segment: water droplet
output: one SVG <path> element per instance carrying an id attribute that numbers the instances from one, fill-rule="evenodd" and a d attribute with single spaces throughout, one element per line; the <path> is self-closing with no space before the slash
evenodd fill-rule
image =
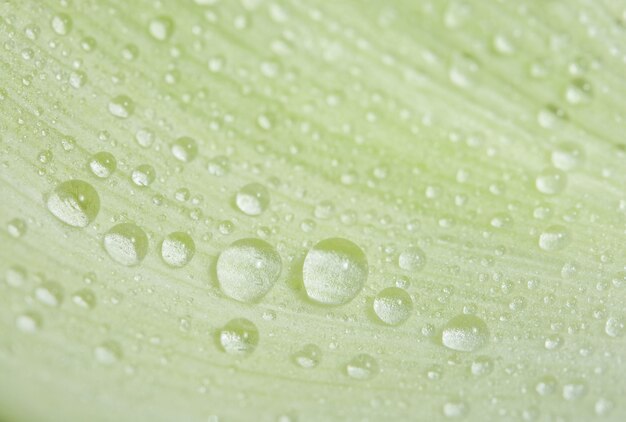
<path id="1" fill-rule="evenodd" d="M 585 155 L 583 149 L 578 145 L 571 143 L 561 143 L 551 152 L 551 160 L 553 165 L 558 169 L 565 171 L 570 171 L 579 168 L 583 163 L 585 159 Z"/>
<path id="2" fill-rule="evenodd" d="M 251 216 L 257 216 L 263 213 L 268 208 L 270 200 L 270 195 L 267 189 L 262 184 L 256 183 L 252 183 L 245 186 L 238 191 L 236 195 L 235 200 L 238 209 L 245 214 Z"/>
<path id="3" fill-rule="evenodd" d="M 241 318 L 231 320 L 223 327 L 218 331 L 218 340 L 220 348 L 227 353 L 231 355 L 236 355 L 243 356 L 251 354 L 256 348 L 259 342 L 259 333 L 257 327 L 249 320 Z"/>
<path id="4" fill-rule="evenodd" d="M 193 139 L 189 137 L 180 137 L 173 142 L 171 146 L 171 152 L 174 157 L 178 160 L 185 163 L 193 161 L 196 157 L 198 153 L 198 149 L 197 142 Z"/>
<path id="5" fill-rule="evenodd" d="M 113 341 L 106 341 L 97 346 L 94 350 L 94 355 L 96 359 L 100 364 L 107 365 L 112 365 L 121 360 L 123 355 L 121 346 L 117 342 Z"/>
<path id="6" fill-rule="evenodd" d="M 224 156 L 217 156 L 210 159 L 207 164 L 207 170 L 211 175 L 220 177 L 226 175 L 230 170 L 230 163 L 228 158 Z"/>
<path id="7" fill-rule="evenodd" d="M 363 380 L 369 379 L 376 375 L 379 371 L 379 367 L 377 361 L 371 356 L 367 354 L 359 354 L 350 360 L 346 365 L 345 369 L 348 376 L 354 379 Z"/>
<path id="8" fill-rule="evenodd" d="M 72 295 L 72 299 L 73 303 L 82 308 L 87 309 L 91 309 L 95 308 L 96 304 L 96 297 L 94 293 L 91 289 L 86 288 L 77 291 Z"/>
<path id="9" fill-rule="evenodd" d="M 306 292 L 309 298 L 318 303 L 330 305 L 340 305 L 351 301 L 361 290 L 367 278 L 368 272 L 368 264 L 367 259 L 363 251 L 359 246 L 348 240 L 340 238 L 329 238 L 321 241 L 308 251 L 304 261 L 303 270 L 303 281 Z"/>
<path id="10" fill-rule="evenodd" d="M 142 187 L 146 187 L 153 183 L 156 177 L 156 171 L 151 165 L 147 164 L 142 164 L 133 169 L 131 175 L 131 179 L 136 186 Z"/>
<path id="11" fill-rule="evenodd" d="M 282 264 L 280 256 L 273 246 L 263 240 L 252 238 L 236 240 L 219 255 L 216 266 L 217 278 L 223 292 L 229 297 L 242 302 L 251 302 L 259 300 L 268 293 L 280 275 Z"/>
<path id="12" fill-rule="evenodd" d="M 604 398 L 600 398 L 595 402 L 594 409 L 595 413 L 599 416 L 606 416 L 610 414 L 613 410 L 615 406 L 615 403 L 611 400 Z"/>
<path id="13" fill-rule="evenodd" d="M 138 144 L 139 145 L 144 148 L 149 148 L 154 142 L 155 138 L 155 134 L 150 129 L 142 128 L 135 131 L 135 139 Z"/>
<path id="14" fill-rule="evenodd" d="M 609 317 L 606 321 L 605 326 L 605 333 L 611 337 L 620 337 L 624 334 L 625 330 L 625 325 L 624 321 L 620 318 L 613 317 Z"/>
<path id="15" fill-rule="evenodd" d="M 69 79 L 68 81 L 71 87 L 75 89 L 78 89 L 85 85 L 87 81 L 87 76 L 84 72 L 80 71 L 74 71 L 70 73 Z"/>
<path id="16" fill-rule="evenodd" d="M 125 95 L 119 95 L 110 100 L 108 107 L 109 112 L 114 116 L 122 119 L 126 119 L 132 115 L 134 111 L 134 104 L 133 100 L 129 97 Z"/>
<path id="17" fill-rule="evenodd" d="M 27 271 L 23 267 L 16 265 L 7 268 L 5 273 L 5 277 L 6 281 L 9 286 L 17 288 L 22 286 L 26 281 L 27 275 Z"/>
<path id="18" fill-rule="evenodd" d="M 563 343 L 563 341 L 562 337 L 556 334 L 552 335 L 548 335 L 544 340 L 544 346 L 546 350 L 555 350 L 561 347 Z"/>
<path id="19" fill-rule="evenodd" d="M 577 105 L 583 104 L 589 102 L 593 97 L 593 91 L 591 83 L 585 79 L 581 78 L 576 78 L 569 83 L 565 91 L 565 98 L 570 104 Z"/>
<path id="20" fill-rule="evenodd" d="M 113 174 L 117 167 L 117 163 L 115 157 L 111 153 L 104 151 L 100 151 L 90 157 L 89 162 L 89 167 L 92 172 L 96 177 L 103 178 L 107 178 Z"/>
<path id="21" fill-rule="evenodd" d="M 171 37 L 174 31 L 174 21 L 170 17 L 166 16 L 159 16 L 150 20 L 148 28 L 151 36 L 155 39 L 159 41 L 165 41 Z"/>
<path id="22" fill-rule="evenodd" d="M 446 347 L 453 350 L 471 352 L 483 347 L 489 341 L 489 331 L 485 322 L 481 319 L 473 315 L 460 314 L 448 321 L 444 327 L 442 333 L 442 344 Z"/>
<path id="23" fill-rule="evenodd" d="M 60 306 L 63 300 L 64 293 L 62 287 L 59 283 L 52 281 L 45 281 L 35 288 L 35 296 L 38 301 L 48 306 L 52 307 L 56 307 Z"/>
<path id="24" fill-rule="evenodd" d="M 313 344 L 308 344 L 304 346 L 303 345 L 302 349 L 293 354 L 292 358 L 295 363 L 302 368 L 309 369 L 316 367 L 320 363 L 322 355 L 321 349 L 317 346 Z"/>
<path id="25" fill-rule="evenodd" d="M 70 16 L 63 13 L 58 14 L 54 15 L 51 21 L 51 26 L 54 32 L 59 35 L 67 35 L 71 31 L 72 27 L 72 20 Z"/>
<path id="26" fill-rule="evenodd" d="M 551 395 L 556 391 L 557 383 L 556 378 L 550 375 L 545 375 L 539 379 L 535 386 L 535 390 L 539 395 L 544 396 Z"/>
<path id="27" fill-rule="evenodd" d="M 567 183 L 567 179 L 565 173 L 559 169 L 548 168 L 538 174 L 535 180 L 535 185 L 538 191 L 547 195 L 557 195 L 565 189 Z"/>
<path id="28" fill-rule="evenodd" d="M 161 257 L 166 264 L 172 267 L 179 268 L 185 266 L 194 256 L 196 248 L 193 239 L 187 233 L 181 232 L 172 232 L 163 241 L 161 245 Z"/>
<path id="29" fill-rule="evenodd" d="M 570 238 L 569 231 L 564 226 L 558 225 L 548 227 L 544 232 L 542 232 L 539 237 L 539 244 L 540 248 L 546 251 L 556 251 L 564 248 L 569 242 Z"/>
<path id="30" fill-rule="evenodd" d="M 576 381 L 568 383 L 563 385 L 562 394 L 563 398 L 569 401 L 575 401 L 585 396 L 587 392 L 587 387 L 584 381 L 580 380 L 581 381 Z"/>
<path id="31" fill-rule="evenodd" d="M 97 215 L 100 209 L 100 199 L 98 194 L 91 184 L 81 180 L 69 180 L 58 185 L 49 196 L 47 202 L 47 208 L 53 215 L 63 222 L 71 226 L 78 227 L 85 227 L 91 223 Z"/>
<path id="32" fill-rule="evenodd" d="M 411 298 L 405 290 L 395 287 L 389 287 L 379 292 L 374 299 L 373 306 L 374 312 L 381 321 L 389 325 L 396 325 L 400 324 L 408 319 L 413 309 L 413 303 Z"/>
<path id="33" fill-rule="evenodd" d="M 471 362 L 470 368 L 472 375 L 477 376 L 484 376 L 490 374 L 493 370 L 494 365 L 493 361 L 490 357 L 486 356 L 479 356 Z"/>
<path id="34" fill-rule="evenodd" d="M 148 239 L 146 234 L 141 228 L 134 224 L 130 223 L 121 223 L 113 227 L 104 235 L 103 244 L 106 251 L 113 260 L 125 266 L 133 266 L 137 265 L 143 260 L 146 255 L 148 247 Z"/>
<path id="35" fill-rule="evenodd" d="M 398 260 L 398 264 L 401 269 L 412 272 L 419 271 L 423 268 L 426 262 L 426 257 L 424 252 L 420 248 L 416 247 L 409 247 L 400 254 Z"/>
<path id="36" fill-rule="evenodd" d="M 453 399 L 444 403 L 442 410 L 445 417 L 450 418 L 461 418 L 467 415 L 468 411 L 469 411 L 469 407 L 466 402 L 458 399 Z"/>
<path id="37" fill-rule="evenodd" d="M 25 235 L 27 230 L 27 225 L 24 219 L 19 218 L 15 218 L 10 220 L 7 224 L 7 231 L 10 236 L 14 238 L 19 238 Z"/>
<path id="38" fill-rule="evenodd" d="M 16 328 L 23 332 L 28 333 L 33 333 L 37 331 L 41 328 L 42 324 L 42 319 L 39 314 L 34 312 L 29 311 L 21 314 L 17 316 L 15 322 Z"/>

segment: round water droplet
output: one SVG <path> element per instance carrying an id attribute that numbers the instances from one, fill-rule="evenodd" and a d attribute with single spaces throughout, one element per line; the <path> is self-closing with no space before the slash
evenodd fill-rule
<path id="1" fill-rule="evenodd" d="M 16 328 L 23 332 L 28 333 L 33 333 L 37 331 L 41 328 L 42 324 L 42 319 L 39 314 L 34 312 L 29 311 L 21 314 L 17 316 L 15 322 Z"/>
<path id="2" fill-rule="evenodd" d="M 101 364 L 106 365 L 110 365 L 114 364 L 119 361 L 122 357 L 122 349 L 118 342 L 112 341 L 106 341 L 97 346 L 94 350 L 94 355 L 97 361 Z"/>
<path id="3" fill-rule="evenodd" d="M 313 344 L 306 344 L 303 348 L 292 355 L 293 362 L 302 368 L 309 369 L 316 367 L 320 363 L 322 355 L 321 349 L 317 346 Z"/>
<path id="4" fill-rule="evenodd" d="M 151 165 L 147 164 L 142 164 L 133 169 L 131 175 L 131 179 L 136 186 L 142 187 L 146 187 L 153 183 L 156 177 L 156 171 Z"/>
<path id="5" fill-rule="evenodd" d="M 490 374 L 493 370 L 494 365 L 493 361 L 490 357 L 486 356 L 479 356 L 471 362 L 470 368 L 472 375 L 477 376 L 484 376 Z"/>
<path id="6" fill-rule="evenodd" d="M 113 227 L 104 235 L 103 242 L 104 248 L 111 258 L 115 261 L 126 266 L 133 266 L 137 265 L 143 260 L 146 255 L 148 247 L 148 239 L 146 234 L 141 228 L 134 224 L 130 223 L 122 223 Z"/>
<path id="7" fill-rule="evenodd" d="M 144 148 L 148 148 L 154 143 L 155 137 L 154 132 L 149 129 L 145 128 L 140 128 L 135 133 L 135 139 L 138 144 L 139 145 Z"/>
<path id="8" fill-rule="evenodd" d="M 376 315 L 383 323 L 390 325 L 396 325 L 400 324 L 408 319 L 413 309 L 413 303 L 411 298 L 405 290 L 395 287 L 390 287 L 379 292 L 376 296 L 373 303 L 373 308 Z"/>
<path id="9" fill-rule="evenodd" d="M 565 91 L 565 97 L 567 101 L 571 104 L 576 105 L 583 104 L 589 102 L 593 97 L 593 91 L 591 83 L 585 79 L 581 78 L 576 78 L 569 83 Z"/>
<path id="10" fill-rule="evenodd" d="M 207 164 L 207 170 L 211 175 L 220 177 L 226 175 L 230 170 L 230 162 L 228 158 L 224 156 L 217 156 L 210 159 Z"/>
<path id="11" fill-rule="evenodd" d="M 304 287 L 309 298 L 318 303 L 329 305 L 341 305 L 350 301 L 362 290 L 368 275 L 368 264 L 367 259 L 363 251 L 359 246 L 348 240 L 340 238 L 329 238 L 321 241 L 308 251 L 304 261 L 303 270 L 303 279 Z"/>
<path id="12" fill-rule="evenodd" d="M 538 191 L 547 195 L 557 195 L 565 189 L 567 182 L 566 174 L 563 171 L 556 169 L 549 168 L 544 170 L 539 174 L 537 176 L 535 180 L 535 185 Z"/>
<path id="13" fill-rule="evenodd" d="M 377 361 L 371 356 L 367 354 L 359 354 L 353 358 L 347 363 L 345 368 L 347 375 L 351 378 L 360 380 L 364 380 L 369 379 L 376 375 L 379 371 L 379 367 Z"/>
<path id="14" fill-rule="evenodd" d="M 171 152 L 174 157 L 178 160 L 185 163 L 193 161 L 196 157 L 198 153 L 198 149 L 197 142 L 193 139 L 189 137 L 180 137 L 172 143 L 171 148 Z"/>
<path id="15" fill-rule="evenodd" d="M 150 35 L 155 39 L 159 41 L 165 41 L 171 37 L 173 33 L 174 29 L 174 21 L 170 17 L 166 16 L 159 16 L 150 20 L 148 28 Z"/>
<path id="16" fill-rule="evenodd" d="M 594 409 L 596 415 L 601 416 L 606 416 L 610 414 L 613 410 L 615 408 L 615 404 L 612 400 L 604 398 L 600 398 L 595 402 Z"/>
<path id="17" fill-rule="evenodd" d="M 193 257 L 195 253 L 195 243 L 191 237 L 187 233 L 181 232 L 172 232 L 163 241 L 161 245 L 161 257 L 166 264 L 172 267 L 179 268 L 185 266 Z"/>
<path id="18" fill-rule="evenodd" d="M 25 235 L 27 230 L 27 225 L 24 219 L 19 218 L 15 218 L 10 220 L 7 224 L 7 231 L 10 236 L 14 238 L 19 238 Z"/>
<path id="19" fill-rule="evenodd" d="M 259 342 L 259 333 L 257 327 L 249 320 L 242 318 L 238 318 L 230 321 L 218 331 L 218 346 L 224 351 L 229 354 L 243 356 L 251 354 L 256 348 Z"/>
<path id="20" fill-rule="evenodd" d="M 469 411 L 469 407 L 466 402 L 458 399 L 453 399 L 444 403 L 442 410 L 445 417 L 450 418 L 461 418 L 467 415 L 468 411 Z"/>
<path id="21" fill-rule="evenodd" d="M 551 160 L 553 165 L 558 169 L 565 171 L 570 171 L 578 168 L 583 164 L 585 157 L 583 149 L 578 145 L 571 143 L 561 143 L 551 152 Z"/>
<path id="22" fill-rule="evenodd" d="M 105 151 L 101 151 L 91 156 L 89 160 L 89 167 L 92 172 L 96 177 L 103 178 L 107 178 L 113 174 L 117 167 L 117 163 L 115 157 L 110 153 Z"/>
<path id="23" fill-rule="evenodd" d="M 96 304 L 96 297 L 94 293 L 91 289 L 86 288 L 76 291 L 72 296 L 72 301 L 78 306 L 85 309 L 91 309 L 95 308 Z"/>
<path id="24" fill-rule="evenodd" d="M 605 326 L 605 333 L 611 337 L 620 337 L 624 334 L 625 330 L 625 325 L 624 321 L 620 318 L 613 317 L 609 317 L 606 321 Z"/>
<path id="25" fill-rule="evenodd" d="M 217 278 L 223 292 L 228 296 L 236 300 L 244 302 L 251 302 L 259 300 L 268 293 L 280 275 L 282 264 L 280 256 L 273 246 L 263 240 L 252 238 L 236 240 L 219 255 L 216 267 Z"/>
<path id="26" fill-rule="evenodd" d="M 98 194 L 91 184 L 81 180 L 69 180 L 58 185 L 48 197 L 47 202 L 47 208 L 53 215 L 63 222 L 71 226 L 78 227 L 85 227 L 91 223 L 97 215 L 100 209 L 100 199 Z"/>
<path id="27" fill-rule="evenodd" d="M 68 82 L 74 89 L 78 89 L 85 85 L 87 81 L 87 76 L 84 72 L 80 71 L 74 71 L 70 73 L 70 74 Z"/>
<path id="28" fill-rule="evenodd" d="M 424 252 L 418 247 L 409 247 L 400 254 L 398 260 L 398 264 L 401 269 L 412 272 L 421 270 L 424 266 L 426 262 L 426 257 Z"/>
<path id="29" fill-rule="evenodd" d="M 569 242 L 570 238 L 569 231 L 564 226 L 558 225 L 548 227 L 544 232 L 542 232 L 539 237 L 539 247 L 546 251 L 556 251 L 564 248 Z"/>
<path id="30" fill-rule="evenodd" d="M 473 315 L 469 315 L 461 314 L 448 321 L 444 327 L 442 333 L 442 344 L 446 347 L 453 350 L 469 352 L 474 351 L 484 346 L 489 340 L 489 331 L 485 322 L 481 319 Z"/>
<path id="31" fill-rule="evenodd" d="M 109 112 L 114 116 L 122 119 L 126 119 L 132 115 L 134 111 L 134 104 L 133 100 L 129 97 L 125 95 L 119 95 L 110 100 L 108 107 Z"/>
<path id="32" fill-rule="evenodd" d="M 72 20 L 70 16 L 63 13 L 58 14 L 54 15 L 51 21 L 51 26 L 54 32 L 59 35 L 67 35 L 71 31 L 72 27 Z"/>
<path id="33" fill-rule="evenodd" d="M 51 307 L 56 307 L 60 306 L 63 301 L 64 294 L 63 287 L 59 283 L 52 281 L 43 282 L 43 283 L 35 288 L 35 298 L 41 303 Z"/>
<path id="34" fill-rule="evenodd" d="M 541 377 L 535 385 L 535 390 L 540 396 L 545 396 L 553 394 L 556 390 L 557 386 L 557 382 L 556 378 L 550 375 L 546 375 Z"/>
<path id="35" fill-rule="evenodd" d="M 562 395 L 565 400 L 571 401 L 575 401 L 585 396 L 587 392 L 587 386 L 585 382 L 581 380 L 577 380 L 579 381 L 574 381 L 563 385 Z"/>
<path id="36" fill-rule="evenodd" d="M 270 195 L 267 189 L 262 184 L 256 183 L 252 183 L 245 186 L 238 191 L 235 198 L 235 202 L 239 210 L 245 214 L 251 216 L 257 216 L 263 213 L 268 208 L 270 200 Z"/>

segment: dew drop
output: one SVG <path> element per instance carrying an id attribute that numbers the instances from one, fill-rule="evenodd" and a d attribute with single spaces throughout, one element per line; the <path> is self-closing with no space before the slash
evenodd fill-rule
<path id="1" fill-rule="evenodd" d="M 84 72 L 80 71 L 74 71 L 70 73 L 69 79 L 68 81 L 71 87 L 75 89 L 78 89 L 85 85 L 87 81 L 87 76 Z"/>
<path id="2" fill-rule="evenodd" d="M 27 225 L 24 219 L 19 218 L 15 218 L 10 220 L 7 224 L 7 231 L 10 236 L 14 238 L 19 238 L 25 235 L 27 230 Z"/>
<path id="3" fill-rule="evenodd" d="M 479 356 L 473 360 L 470 366 L 470 370 L 473 376 L 484 376 L 490 374 L 493 370 L 494 365 L 493 361 L 490 357 L 482 355 L 484 356 Z"/>
<path id="4" fill-rule="evenodd" d="M 575 401 L 585 396 L 587 392 L 587 387 L 583 380 L 579 380 L 581 381 L 576 381 L 568 383 L 563 385 L 562 391 L 562 395 L 565 400 L 571 401 Z"/>
<path id="5" fill-rule="evenodd" d="M 571 143 L 561 143 L 551 152 L 551 159 L 552 163 L 557 169 L 565 171 L 570 171 L 581 167 L 585 159 L 585 155 L 583 149 L 578 145 Z"/>
<path id="6" fill-rule="evenodd" d="M 149 129 L 145 128 L 139 128 L 135 133 L 135 139 L 138 145 L 144 148 L 148 148 L 154 144 L 155 136 L 154 132 Z"/>
<path id="7" fill-rule="evenodd" d="M 321 241 L 308 251 L 303 264 L 303 279 L 304 287 L 309 298 L 318 303 L 329 305 L 340 305 L 349 302 L 360 292 L 364 285 L 368 274 L 368 264 L 367 259 L 362 249 L 351 241 L 341 238 L 330 238 Z"/>
<path id="8" fill-rule="evenodd" d="M 538 244 L 541 249 L 547 251 L 555 251 L 563 249 L 569 242 L 570 238 L 569 231 L 563 226 L 559 225 L 555 225 L 549 227 L 544 231 L 540 235 Z"/>
<path id="9" fill-rule="evenodd" d="M 351 359 L 346 365 L 345 368 L 346 374 L 351 378 L 359 380 L 366 380 L 375 376 L 379 371 L 379 367 L 377 361 L 371 356 L 367 354 L 359 354 Z"/>
<path id="10" fill-rule="evenodd" d="M 115 157 L 111 153 L 104 151 L 93 154 L 89 160 L 88 164 L 91 171 L 96 177 L 103 178 L 107 178 L 112 175 L 115 171 L 117 167 L 117 163 Z"/>
<path id="11" fill-rule="evenodd" d="M 606 321 L 605 326 L 605 333 L 611 337 L 620 337 L 624 334 L 625 330 L 625 325 L 624 321 L 620 318 L 613 317 L 609 317 Z"/>
<path id="12" fill-rule="evenodd" d="M 27 273 L 26 269 L 18 265 L 15 265 L 8 268 L 5 273 L 5 279 L 7 284 L 12 287 L 18 288 L 25 284 L 27 277 Z"/>
<path id="13" fill-rule="evenodd" d="M 485 322 L 481 319 L 473 315 L 468 315 L 462 314 L 456 316 L 447 322 L 442 331 L 442 344 L 446 347 L 453 350 L 469 352 L 474 351 L 484 346 L 489 341 L 489 331 Z"/>
<path id="14" fill-rule="evenodd" d="M 121 119 L 125 119 L 129 117 L 133 114 L 134 110 L 134 104 L 133 100 L 129 97 L 125 95 L 119 95 L 110 100 L 108 107 L 109 112 L 114 116 Z"/>
<path id="15" fill-rule="evenodd" d="M 41 328 L 42 324 L 42 319 L 39 314 L 34 312 L 29 311 L 21 314 L 16 317 L 15 321 L 15 325 L 17 329 L 25 333 L 33 333 L 37 331 Z"/>
<path id="16" fill-rule="evenodd" d="M 174 157 L 179 161 L 187 163 L 193 161 L 196 157 L 198 153 L 198 148 L 197 143 L 194 139 L 185 136 L 177 139 L 172 143 L 171 148 L 171 152 Z"/>
<path id="17" fill-rule="evenodd" d="M 143 260 L 146 255 L 148 247 L 148 239 L 146 234 L 141 228 L 134 224 L 130 223 L 122 223 L 112 227 L 104 236 L 103 241 L 104 248 L 111 258 L 118 263 L 127 266 L 136 266 Z"/>
<path id="18" fill-rule="evenodd" d="M 300 367 L 306 369 L 311 369 L 315 367 L 320 363 L 322 355 L 321 349 L 317 346 L 313 344 L 307 344 L 298 351 L 293 354 L 292 357 L 293 362 Z"/>
<path id="19" fill-rule="evenodd" d="M 419 271 L 423 268 L 426 262 L 426 257 L 424 252 L 418 247 L 409 247 L 400 254 L 398 260 L 398 264 L 401 269 L 412 272 Z"/>
<path id="20" fill-rule="evenodd" d="M 274 247 L 263 240 L 252 238 L 236 240 L 219 255 L 216 266 L 217 279 L 223 292 L 229 297 L 242 302 L 253 302 L 259 300 L 268 293 L 280 275 L 282 264 L 280 256 Z"/>
<path id="21" fill-rule="evenodd" d="M 396 287 L 389 287 L 379 292 L 376 296 L 373 303 L 373 308 L 376 315 L 383 323 L 390 325 L 398 325 L 407 320 L 412 312 L 413 306 L 412 300 L 408 293 L 403 289 Z"/>
<path id="22" fill-rule="evenodd" d="M 131 175 L 131 179 L 136 186 L 142 187 L 146 187 L 152 184 L 156 177 L 156 173 L 155 168 L 148 164 L 142 164 L 133 169 Z"/>
<path id="23" fill-rule="evenodd" d="M 207 164 L 207 170 L 211 175 L 220 177 L 226 175 L 230 170 L 230 163 L 228 158 L 224 156 L 217 156 L 210 159 Z"/>
<path id="24" fill-rule="evenodd" d="M 467 415 L 469 408 L 466 402 L 458 399 L 453 399 L 444 403 L 442 410 L 445 417 L 450 418 L 461 418 Z"/>
<path id="25" fill-rule="evenodd" d="M 196 248 L 193 239 L 187 233 L 181 232 L 172 232 L 163 241 L 161 245 L 161 257 L 164 262 L 171 267 L 178 268 L 185 266 L 194 256 Z"/>
<path id="26" fill-rule="evenodd" d="M 112 365 L 121 360 L 123 355 L 121 346 L 117 342 L 113 341 L 106 341 L 94 348 L 94 357 L 96 358 L 97 362 L 103 365 Z"/>
<path id="27" fill-rule="evenodd" d="M 556 390 L 557 386 L 557 382 L 556 378 L 550 375 L 546 375 L 541 377 L 535 385 L 535 391 L 541 396 L 545 396 L 553 394 Z"/>
<path id="28" fill-rule="evenodd" d="M 165 41 L 171 37 L 173 33 L 174 29 L 174 21 L 170 17 L 166 16 L 159 16 L 150 20 L 148 28 L 150 35 L 155 39 L 159 41 Z"/>
<path id="29" fill-rule="evenodd" d="M 56 307 L 60 306 L 63 301 L 64 293 L 63 288 L 58 282 L 50 281 L 45 281 L 35 288 L 35 298 L 41 303 L 48 306 L 52 307 Z"/>
<path id="30" fill-rule="evenodd" d="M 566 174 L 562 171 L 557 169 L 548 168 L 538 174 L 535 180 L 535 185 L 538 191 L 546 195 L 557 195 L 565 189 L 567 182 Z"/>
<path id="31" fill-rule="evenodd" d="M 96 304 L 96 296 L 91 289 L 86 288 L 76 291 L 72 296 L 72 302 L 78 306 L 84 309 L 91 309 L 95 308 Z"/>
<path id="32" fill-rule="evenodd" d="M 259 333 L 257 327 L 249 320 L 241 318 L 231 320 L 223 327 L 219 330 L 217 338 L 219 347 L 225 352 L 231 355 L 245 356 L 251 354 L 256 348 L 259 342 Z"/>
<path id="33" fill-rule="evenodd" d="M 245 186 L 238 191 L 235 198 L 235 202 L 239 210 L 245 214 L 251 216 L 257 216 L 263 213 L 268 208 L 270 200 L 270 195 L 266 187 L 258 183 L 252 183 Z"/>
<path id="34" fill-rule="evenodd" d="M 63 13 L 58 14 L 54 15 L 51 21 L 51 26 L 54 32 L 59 35 L 67 35 L 71 31 L 72 27 L 72 20 L 70 16 Z"/>
<path id="35" fill-rule="evenodd" d="M 100 199 L 98 194 L 91 184 L 81 180 L 69 180 L 58 185 L 48 197 L 47 202 L 47 208 L 53 215 L 63 222 L 74 227 L 85 227 L 91 223 L 97 215 L 100 209 Z"/>

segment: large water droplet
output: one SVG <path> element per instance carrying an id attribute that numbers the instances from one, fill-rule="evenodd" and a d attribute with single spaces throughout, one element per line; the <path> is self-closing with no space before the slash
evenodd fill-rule
<path id="1" fill-rule="evenodd" d="M 148 239 L 146 234 L 141 228 L 134 224 L 130 223 L 122 223 L 113 227 L 104 235 L 103 244 L 106 251 L 113 260 L 125 266 L 134 266 L 139 264 L 144 258 L 147 252 L 148 246 Z"/>
<path id="2" fill-rule="evenodd" d="M 58 185 L 49 196 L 47 202 L 47 208 L 53 215 L 63 222 L 71 226 L 78 227 L 85 227 L 94 220 L 100 209 L 100 199 L 98 194 L 91 184 L 80 180 L 69 180 Z"/>
<path id="3" fill-rule="evenodd" d="M 350 360 L 346 365 L 345 369 L 348 376 L 354 379 L 363 380 L 369 379 L 376 375 L 379 371 L 379 367 L 377 361 L 371 356 L 367 354 L 359 354 Z"/>
<path id="4" fill-rule="evenodd" d="M 263 213 L 269 205 L 270 199 L 270 195 L 267 189 L 262 184 L 256 183 L 252 183 L 245 186 L 238 191 L 236 195 L 235 200 L 238 209 L 246 215 L 257 216 Z"/>
<path id="5" fill-rule="evenodd" d="M 113 174 L 116 169 L 117 163 L 115 157 L 110 153 L 105 151 L 101 151 L 91 156 L 88 164 L 90 169 L 94 175 L 100 178 L 107 178 Z"/>
<path id="6" fill-rule="evenodd" d="M 151 165 L 147 164 L 142 164 L 133 169 L 131 175 L 131 179 L 136 186 L 142 187 L 146 187 L 153 183 L 156 177 L 156 171 Z"/>
<path id="7" fill-rule="evenodd" d="M 351 241 L 340 238 L 329 238 L 321 241 L 308 251 L 304 261 L 303 270 L 303 281 L 306 292 L 309 298 L 318 303 L 330 305 L 337 305 L 344 304 L 352 300 L 361 290 L 367 278 L 368 272 L 368 264 L 367 259 L 362 249 Z"/>
<path id="8" fill-rule="evenodd" d="M 421 270 L 426 262 L 426 257 L 424 252 L 418 247 L 409 247 L 400 254 L 398 260 L 398 264 L 401 269 L 412 272 Z"/>
<path id="9" fill-rule="evenodd" d="M 218 346 L 224 351 L 229 354 L 243 356 L 248 355 L 254 351 L 259 342 L 259 333 L 257 327 L 249 320 L 241 318 L 231 320 L 223 327 L 218 331 Z"/>
<path id="10" fill-rule="evenodd" d="M 408 319 L 411 313 L 413 306 L 412 299 L 406 291 L 397 287 L 390 287 L 379 292 L 376 296 L 373 303 L 373 308 L 376 315 L 381 321 L 389 325 L 396 325 L 400 324 Z"/>
<path id="11" fill-rule="evenodd" d="M 489 331 L 485 322 L 481 319 L 473 315 L 467 315 L 463 314 L 455 317 L 448 321 L 444 327 L 442 333 L 442 344 L 446 347 L 453 350 L 471 352 L 483 347 L 489 341 Z"/>
<path id="12" fill-rule="evenodd" d="M 171 146 L 171 152 L 174 157 L 178 160 L 185 163 L 193 161 L 196 157 L 198 153 L 198 149 L 197 142 L 193 139 L 189 137 L 180 137 L 173 142 Z"/>
<path id="13" fill-rule="evenodd" d="M 280 275 L 282 264 L 280 256 L 273 246 L 263 240 L 251 238 L 237 240 L 222 252 L 218 258 L 216 268 L 218 282 L 223 292 L 228 296 L 241 302 L 251 302 L 259 300 L 270 290 Z"/>
<path id="14" fill-rule="evenodd" d="M 611 337 L 619 337 L 623 335 L 625 331 L 625 325 L 624 321 L 620 318 L 614 317 L 610 317 L 606 320 L 605 327 L 605 333 Z"/>
<path id="15" fill-rule="evenodd" d="M 163 241 L 161 245 L 161 257 L 166 264 L 172 267 L 179 268 L 185 266 L 191 260 L 195 253 L 195 243 L 191 237 L 187 233 L 181 232 L 172 232 Z"/>

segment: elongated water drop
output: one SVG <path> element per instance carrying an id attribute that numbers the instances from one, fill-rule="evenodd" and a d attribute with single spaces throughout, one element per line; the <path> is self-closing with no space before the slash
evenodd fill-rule
<path id="1" fill-rule="evenodd" d="M 100 209 L 100 199 L 98 194 L 91 184 L 81 180 L 69 180 L 58 185 L 48 197 L 47 202 L 47 208 L 53 215 L 63 222 L 71 226 L 78 227 L 85 227 L 91 223 L 96 217 Z"/>
<path id="2" fill-rule="evenodd" d="M 315 302 L 328 305 L 340 305 L 351 301 L 362 289 L 368 275 L 368 264 L 367 259 L 362 249 L 351 241 L 341 238 L 329 238 L 321 241 L 308 251 L 304 261 L 303 270 L 303 282 L 308 297 Z"/>
<path id="3" fill-rule="evenodd" d="M 263 240 L 251 238 L 237 240 L 233 243 L 220 254 L 217 261 L 216 269 L 218 281 L 223 292 L 228 296 L 241 302 L 251 302 L 259 300 L 270 290 L 280 275 L 282 264 L 280 256 L 273 246 Z"/>
<path id="4" fill-rule="evenodd" d="M 316 367 L 320 362 L 322 353 L 320 348 L 314 344 L 307 344 L 298 351 L 292 355 L 292 358 L 295 363 L 302 368 L 306 369 L 310 369 Z"/>
<path id="5" fill-rule="evenodd" d="M 238 209 L 246 215 L 257 216 L 263 213 L 268 208 L 270 200 L 270 195 L 267 189 L 262 184 L 256 183 L 252 183 L 241 188 L 234 198 Z"/>
<path id="6" fill-rule="evenodd" d="M 359 354 L 350 360 L 346 365 L 345 370 L 348 376 L 353 379 L 362 380 L 370 379 L 378 373 L 379 369 L 378 363 L 375 358 L 367 354 Z"/>
<path id="7" fill-rule="evenodd" d="M 125 95 L 119 95 L 110 100 L 108 107 L 109 112 L 114 116 L 121 119 L 125 119 L 129 117 L 133 114 L 134 110 L 134 104 L 133 100 L 129 97 Z"/>
<path id="8" fill-rule="evenodd" d="M 489 341 L 489 331 L 485 322 L 481 319 L 473 315 L 467 315 L 463 314 L 455 317 L 448 321 L 444 327 L 442 333 L 442 344 L 446 347 L 453 350 L 469 352 L 476 350 L 484 346 Z"/>

